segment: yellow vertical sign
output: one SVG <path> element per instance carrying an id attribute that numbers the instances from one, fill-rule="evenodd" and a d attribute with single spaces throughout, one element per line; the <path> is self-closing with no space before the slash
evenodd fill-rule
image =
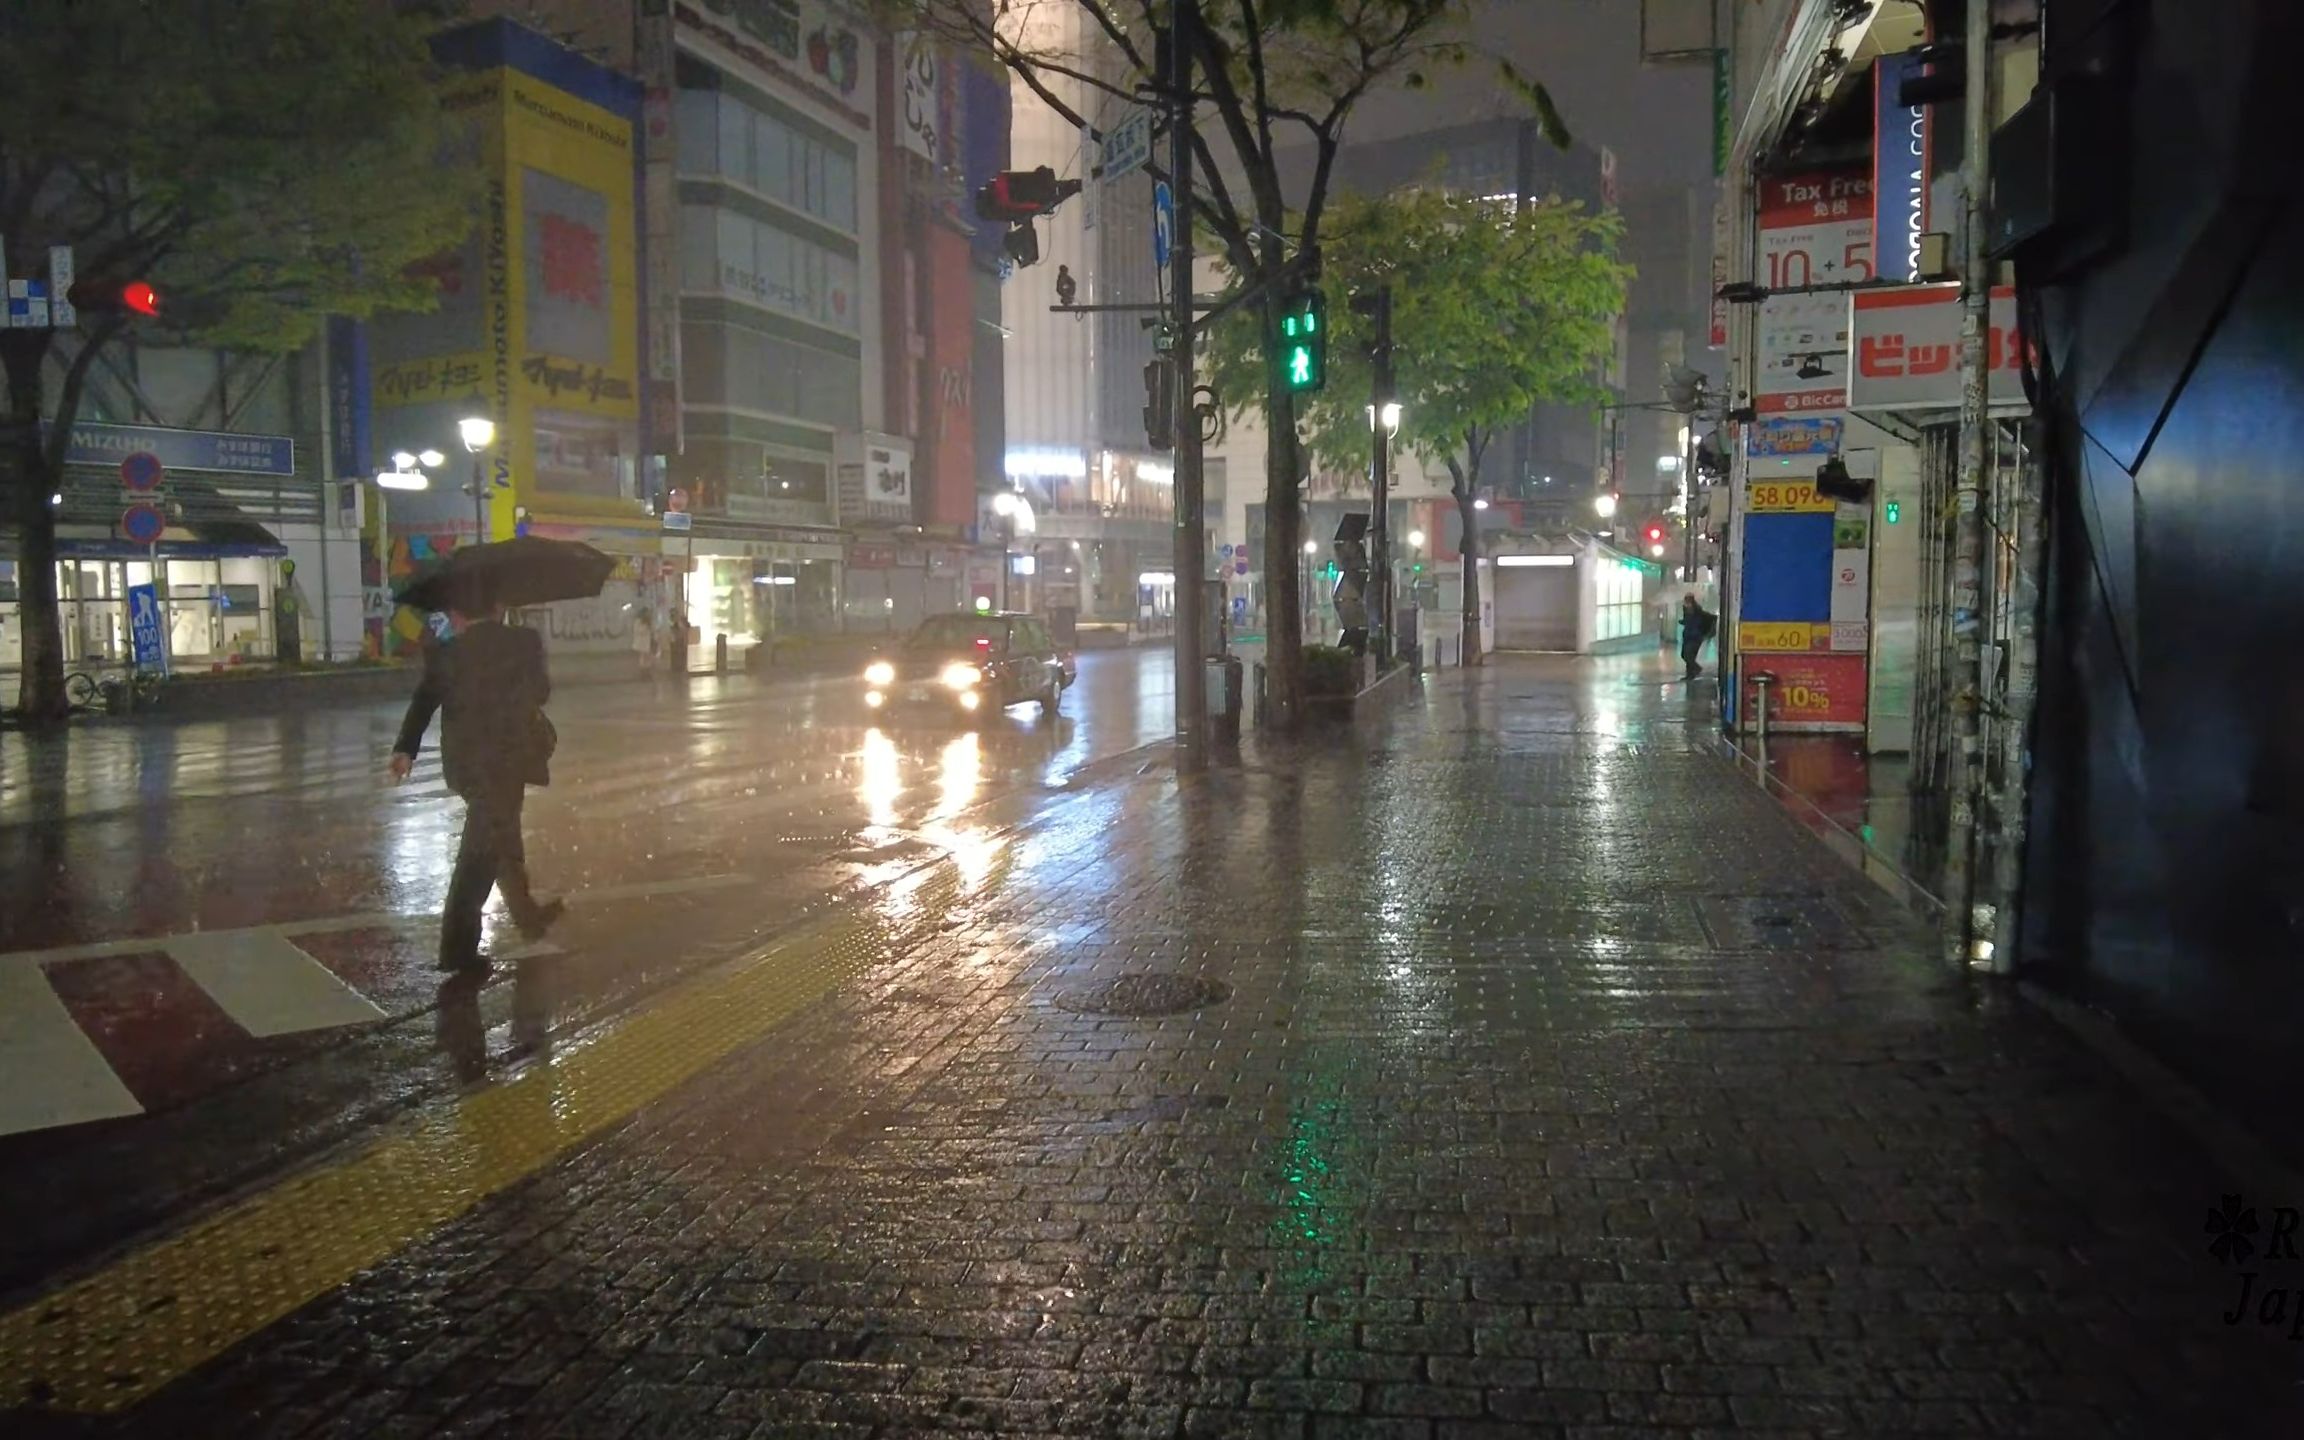
<path id="1" fill-rule="evenodd" d="M 499 329 L 491 316 L 490 348 L 507 359 L 510 371 L 496 382 L 509 411 L 507 443 L 502 448 L 522 503 L 567 512 L 611 513 L 630 510 L 617 465 L 638 452 L 638 292 L 634 138 L 628 120 L 524 73 L 503 71 L 503 269 L 490 265 L 490 282 L 504 284 L 508 321 Z"/>

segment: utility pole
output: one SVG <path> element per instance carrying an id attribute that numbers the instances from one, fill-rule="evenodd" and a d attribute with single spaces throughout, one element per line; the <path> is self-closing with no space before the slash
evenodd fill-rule
<path id="1" fill-rule="evenodd" d="M 1963 968 L 1983 963 L 1977 940 L 1992 933 L 1992 923 L 1980 917 L 1978 876 L 1984 768 L 1980 745 L 1982 695 L 1982 578 L 1985 548 L 1984 501 L 1987 478 L 1988 384 L 1986 346 L 1992 273 L 1986 250 L 1991 105 L 1990 6 L 1981 0 L 1969 0 L 1965 14 L 1963 117 L 1963 233 L 1961 359 L 1962 388 L 1955 500 L 1955 538 L 1951 585 L 1951 620 L 1954 651 L 1951 686 L 1955 747 L 1946 859 L 1947 890 L 1946 951 L 1952 963 Z"/>
<path id="2" fill-rule="evenodd" d="M 1195 349 L 1192 141 L 1194 124 L 1193 57 L 1199 23 L 1199 0 L 1176 0 L 1169 46 L 1170 167 L 1173 213 L 1170 280 L 1175 457 L 1173 479 L 1175 518 L 1173 571 L 1176 583 L 1174 654 L 1175 666 L 1175 721 L 1179 744 L 1179 768 L 1189 772 L 1203 767 L 1208 724 L 1203 630 L 1206 595 L 1201 423 L 1194 407 Z"/>

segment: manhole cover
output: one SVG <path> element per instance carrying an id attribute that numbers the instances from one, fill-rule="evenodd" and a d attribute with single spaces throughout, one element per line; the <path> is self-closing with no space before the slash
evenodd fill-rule
<path id="1" fill-rule="evenodd" d="M 1053 1004 L 1076 1013 L 1134 1016 L 1179 1014 L 1222 1003 L 1231 997 L 1228 985 L 1198 976 L 1177 974 L 1133 973 L 1058 993 Z"/>
<path id="2" fill-rule="evenodd" d="M 1726 949 L 1803 950 L 1817 951 L 1867 949 L 1872 945 L 1868 936 L 1823 895 L 1777 894 L 1754 896 L 1707 896 L 1696 899 L 1700 918 L 1714 945 Z"/>

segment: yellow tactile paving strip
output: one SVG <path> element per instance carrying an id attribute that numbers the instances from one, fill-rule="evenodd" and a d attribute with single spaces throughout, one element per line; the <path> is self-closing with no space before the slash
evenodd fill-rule
<path id="1" fill-rule="evenodd" d="M 949 903 L 960 884 L 949 864 L 910 878 L 901 906 L 846 911 L 748 959 L 687 981 L 599 1036 L 488 1089 L 466 1095 L 334 1162 L 296 1176 L 120 1258 L 94 1274 L 0 1318 L 0 1408 L 32 1403 L 79 1413 L 120 1410 L 347 1281 L 594 1137 L 890 955 L 897 927 Z"/>

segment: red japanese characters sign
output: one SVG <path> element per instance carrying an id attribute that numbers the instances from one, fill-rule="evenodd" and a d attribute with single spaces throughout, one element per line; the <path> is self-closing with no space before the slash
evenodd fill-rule
<path id="1" fill-rule="evenodd" d="M 1850 410 L 1913 411 L 1954 409 L 1960 404 L 1959 285 L 1941 284 L 1859 292 L 1851 297 L 1848 338 L 1854 361 L 1848 392 Z M 2021 373 L 2023 341 L 2018 333 L 2014 288 L 2000 286 L 1992 295 L 1986 344 L 1991 404 L 2021 405 L 2024 401 Z"/>
<path id="2" fill-rule="evenodd" d="M 606 302 L 606 255 L 602 235 L 592 227 L 568 216 L 546 212 L 537 216 L 539 255 L 544 294 L 552 299 L 575 302 L 596 309 Z"/>
<path id="3" fill-rule="evenodd" d="M 1867 656 L 1860 653 L 1809 653 L 1748 654 L 1742 657 L 1741 668 L 1744 714 L 1757 719 L 1757 675 L 1772 675 L 1768 699 L 1768 725 L 1771 731 L 1860 728 L 1866 723 L 1868 690 Z"/>

